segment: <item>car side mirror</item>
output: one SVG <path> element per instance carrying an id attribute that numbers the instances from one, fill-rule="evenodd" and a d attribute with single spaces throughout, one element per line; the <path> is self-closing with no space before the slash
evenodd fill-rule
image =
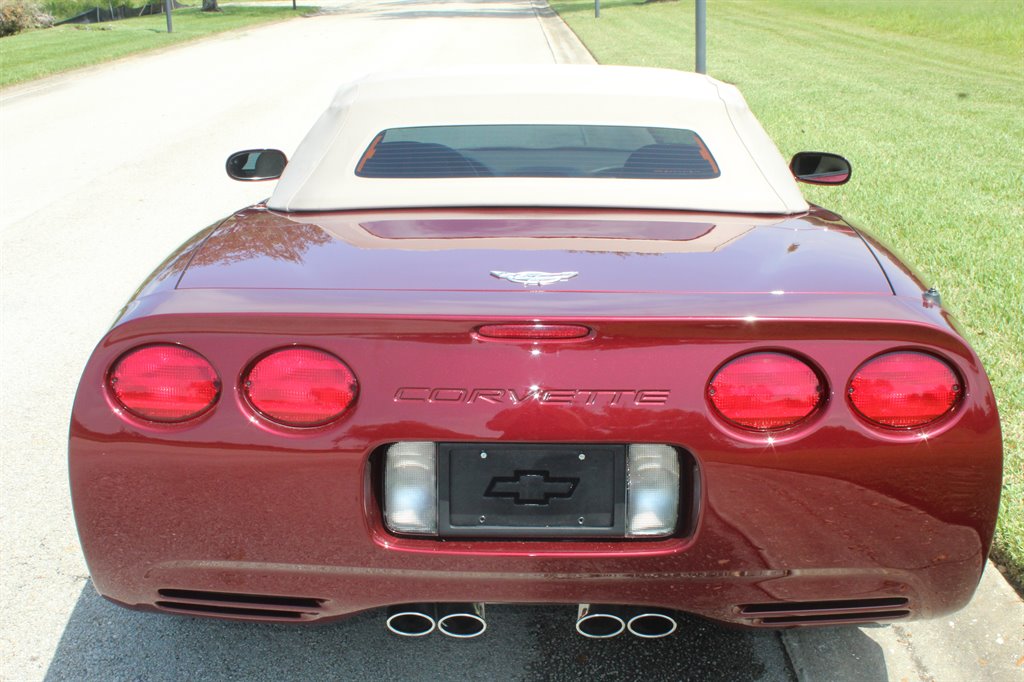
<path id="1" fill-rule="evenodd" d="M 258 181 L 276 179 L 280 177 L 287 163 L 287 159 L 284 153 L 275 149 L 253 149 L 236 152 L 230 155 L 226 163 L 226 171 L 229 177 L 241 181 Z"/>
<path id="2" fill-rule="evenodd" d="M 848 182 L 852 174 L 852 169 L 848 160 L 841 156 L 835 154 L 820 152 L 799 152 L 793 156 L 790 165 L 790 169 L 797 181 L 810 184 L 825 185 L 840 185 Z"/>

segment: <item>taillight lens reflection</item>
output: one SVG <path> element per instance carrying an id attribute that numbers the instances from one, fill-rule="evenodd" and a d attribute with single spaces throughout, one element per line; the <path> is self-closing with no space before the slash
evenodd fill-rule
<path id="1" fill-rule="evenodd" d="M 708 383 L 707 393 L 709 400 L 723 418 L 735 424 L 750 429 L 765 431 L 777 430 L 792 426 L 809 416 L 819 407 L 824 393 L 821 380 L 812 368 L 802 361 L 785 354 L 773 352 L 758 352 L 738 357 L 721 368 Z"/>
<path id="2" fill-rule="evenodd" d="M 962 393 L 962 386 L 953 369 L 945 362 L 929 354 L 911 351 L 899 351 L 878 356 L 861 366 L 852 377 L 848 394 L 851 403 L 859 414 L 875 424 L 895 428 L 916 428 L 937 420 L 952 410 L 958 402 Z"/>
<path id="3" fill-rule="evenodd" d="M 290 348 L 273 352 L 258 360 L 250 369 L 243 382 L 244 393 L 252 407 L 268 419 L 287 426 L 307 427 L 325 424 L 341 416 L 355 401 L 358 386 L 355 376 L 345 363 L 327 352 L 310 348 Z"/>
<path id="4" fill-rule="evenodd" d="M 158 344 L 138 348 L 125 353 L 113 366 L 108 377 L 109 387 L 115 399 L 128 413 L 147 420 L 169 423 L 181 422 L 200 416 L 213 406 L 220 392 L 220 382 L 216 372 L 207 360 L 194 351 L 181 346 L 166 344 Z"/>

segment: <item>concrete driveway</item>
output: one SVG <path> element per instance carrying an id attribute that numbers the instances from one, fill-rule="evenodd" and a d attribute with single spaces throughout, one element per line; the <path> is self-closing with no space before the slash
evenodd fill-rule
<path id="1" fill-rule="evenodd" d="M 170 251 L 198 229 L 269 192 L 268 186 L 233 183 L 223 173 L 223 160 L 233 150 L 265 145 L 291 151 L 343 81 L 377 68 L 425 64 L 578 61 L 590 58 L 559 22 L 527 0 L 477 0 L 473 2 L 331 0 L 331 13 L 233 34 L 0 92 L 0 338 L 2 467 L 0 481 L 0 680 L 238 679 L 574 679 L 578 678 L 739 680 L 1024 679 L 1021 600 L 990 569 L 979 600 L 955 618 L 887 627 L 830 629 L 786 634 L 730 630 L 693 620 L 671 639 L 644 643 L 627 637 L 599 643 L 574 635 L 570 608 L 509 607 L 489 609 L 489 632 L 478 640 L 462 642 L 439 637 L 407 642 L 387 635 L 376 613 L 323 627 L 301 628 L 216 622 L 133 613 L 105 603 L 93 591 L 79 550 L 68 497 L 65 451 L 71 401 L 86 358 L 132 290 Z"/>

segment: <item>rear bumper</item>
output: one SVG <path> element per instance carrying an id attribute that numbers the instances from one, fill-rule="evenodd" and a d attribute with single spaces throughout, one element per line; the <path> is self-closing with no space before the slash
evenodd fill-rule
<path id="1" fill-rule="evenodd" d="M 95 586 L 101 594 L 125 606 L 257 620 L 317 621 L 400 603 L 453 602 L 649 605 L 744 625 L 822 624 L 836 620 L 939 616 L 967 604 L 980 578 L 995 525 L 1001 477 L 1001 443 L 995 401 L 976 357 L 956 338 L 929 328 L 894 325 L 833 330 L 833 338 L 819 338 L 826 325 L 765 323 L 750 340 L 740 323 L 705 322 L 699 330 L 639 330 L 631 323 L 605 324 L 593 348 L 529 353 L 509 344 L 476 345 L 467 332 L 480 321 L 417 322 L 411 332 L 323 316 L 306 334 L 278 329 L 296 322 L 271 318 L 158 317 L 117 327 L 94 354 L 83 376 L 71 426 L 70 471 L 76 523 Z M 691 518 L 675 537 L 657 540 L 498 540 L 397 538 L 384 530 L 372 454 L 402 439 L 440 442 L 665 443 L 693 456 Z M 828 404 L 806 424 L 774 439 L 737 432 L 710 416 L 702 389 L 714 369 L 729 355 L 763 347 L 787 348 L 813 360 L 833 391 Z M 322 346 L 343 358 L 362 376 L 359 404 L 336 424 L 300 433 L 259 423 L 230 384 L 242 367 L 265 350 L 290 342 Z M 853 417 L 841 393 L 851 373 L 866 357 L 910 343 L 954 361 L 969 390 L 956 414 L 925 433 L 880 433 Z M 143 425 L 117 415 L 102 390 L 106 370 L 121 353 L 137 344 L 171 338 L 196 349 L 210 360 L 226 383 L 219 405 L 193 423 L 177 426 Z M 446 387 L 443 396 L 472 394 L 453 382 L 452 367 L 479 386 L 529 386 L 534 376 L 544 376 L 551 387 L 636 387 L 631 400 L 563 404 L 533 400 L 517 403 L 400 400 L 402 387 Z M 639 399 L 640 388 L 671 390 L 670 400 L 649 405 Z M 197 599 L 180 596 L 196 592 L 216 593 Z"/>
<path id="2" fill-rule="evenodd" d="M 793 457 L 775 456 L 773 467 L 699 460 L 693 533 L 655 541 L 488 541 L 397 538 L 384 530 L 367 455 L 352 453 L 322 455 L 214 450 L 181 453 L 177 447 L 149 445 L 144 456 L 132 448 L 77 439 L 73 443 L 75 509 L 94 584 L 101 594 L 124 605 L 198 615 L 291 622 L 326 620 L 387 605 L 426 602 L 551 603 L 608 603 L 669 608 L 727 622 L 754 626 L 879 620 L 885 617 L 933 617 L 965 606 L 979 580 L 987 551 L 986 521 L 973 528 L 966 517 L 942 518 L 958 501 L 948 498 L 931 508 L 828 472 L 792 471 Z M 268 606 L 266 599 L 211 596 L 181 597 L 182 590 L 232 595 L 267 595 L 293 599 Z M 860 471 L 871 471 L 873 457 L 865 455 Z M 844 605 L 792 604 L 852 600 Z M 797 612 L 811 617 L 778 621 Z M 930 487 L 925 475 L 917 484 Z"/>

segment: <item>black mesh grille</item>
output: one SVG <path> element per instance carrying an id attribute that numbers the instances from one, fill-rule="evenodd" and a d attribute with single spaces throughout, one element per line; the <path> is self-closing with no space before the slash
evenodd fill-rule
<path id="1" fill-rule="evenodd" d="M 237 593 L 229 593 L 178 589 L 161 589 L 157 592 L 163 597 L 201 601 L 235 603 L 262 606 L 282 606 L 302 608 L 319 608 L 325 600 L 313 598 Z"/>
<path id="2" fill-rule="evenodd" d="M 885 611 L 854 613 L 819 614 L 813 615 L 766 617 L 759 620 L 763 625 L 773 625 L 834 622 L 872 622 L 902 618 L 909 616 L 910 610 Z"/>
<path id="3" fill-rule="evenodd" d="M 181 613 L 243 618 L 268 619 L 297 620 L 303 619 L 307 614 L 295 611 L 261 609 L 245 607 L 233 607 L 217 605 L 184 603 L 165 601 L 159 601 L 155 604 L 162 609 Z"/>
<path id="4" fill-rule="evenodd" d="M 873 599 L 849 600 L 837 600 L 794 602 L 781 602 L 745 605 L 741 607 L 741 614 L 765 614 L 822 611 L 828 612 L 843 611 L 861 611 L 905 606 L 909 601 L 905 598 L 871 598 Z"/>
<path id="5" fill-rule="evenodd" d="M 911 612 L 907 609 L 908 599 L 900 597 L 851 599 L 793 602 L 778 602 L 740 605 L 739 614 L 755 625 L 787 625 L 859 622 L 864 623 L 903 618 L 909 616 Z"/>

